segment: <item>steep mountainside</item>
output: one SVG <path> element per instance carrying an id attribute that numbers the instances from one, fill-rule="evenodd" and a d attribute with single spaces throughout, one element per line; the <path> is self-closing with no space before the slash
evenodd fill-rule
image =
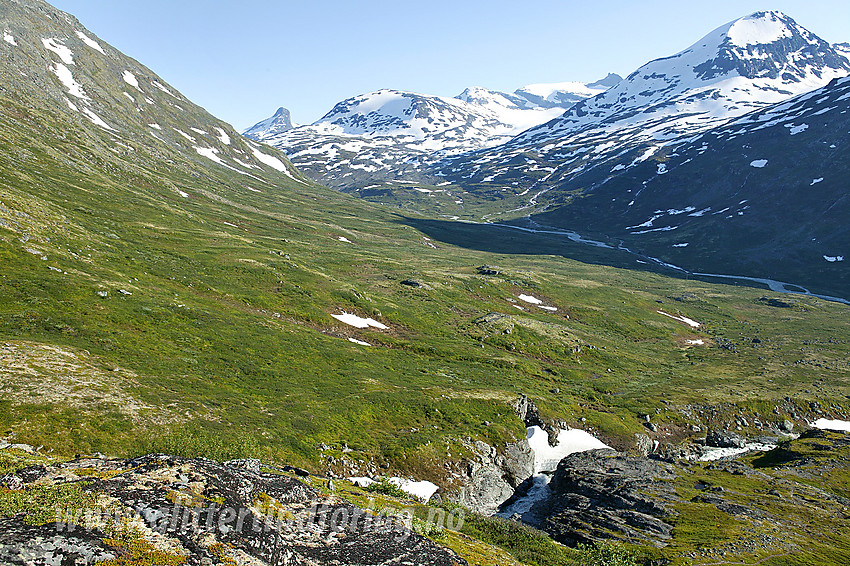
<path id="1" fill-rule="evenodd" d="M 732 118 L 823 86 L 834 78 L 845 76 L 850 72 L 850 62 L 830 45 L 779 12 L 759 12 L 720 27 L 689 48 L 673 56 L 650 62 L 604 93 L 577 104 L 562 116 L 523 133 L 504 145 L 448 160 L 440 166 L 439 172 L 444 178 L 478 194 L 499 193 L 506 187 L 519 194 L 531 190 L 531 206 L 543 201 L 538 196 L 554 189 L 545 199 L 556 202 L 571 192 L 589 190 L 591 186 L 573 182 L 574 175 L 594 169 L 604 173 L 632 166 L 645 160 L 670 143 L 709 130 Z"/>
<path id="2" fill-rule="evenodd" d="M 422 181 L 431 178 L 421 170 L 442 157 L 493 146 L 507 141 L 520 132 L 554 118 L 574 103 L 602 92 L 619 79 L 617 75 L 611 75 L 594 84 L 569 83 L 533 85 L 509 94 L 476 87 L 468 88 L 454 99 L 385 89 L 340 102 L 327 114 L 314 124 L 293 129 L 277 115 L 246 130 L 245 136 L 276 146 L 286 152 L 297 166 L 312 178 L 330 186 L 347 189 L 361 188 L 385 181 Z"/>
<path id="3" fill-rule="evenodd" d="M 639 164 L 606 177 L 595 190 L 565 206 L 535 217 L 539 222 L 608 237 L 610 241 L 695 272 L 721 273 L 780 279 L 850 299 L 850 278 L 844 257 L 850 258 L 850 236 L 845 223 L 850 214 L 850 78 L 835 79 L 826 87 L 746 115 L 681 146 L 675 146 Z M 577 176 L 577 182 L 596 183 L 599 179 Z"/>
<path id="4" fill-rule="evenodd" d="M 0 67 L 6 80 L 0 86 L 5 97 L 26 107 L 46 110 L 55 124 L 70 122 L 90 147 L 103 155 L 122 155 L 129 162 L 143 163 L 152 157 L 161 160 L 176 152 L 181 156 L 180 168 L 187 168 L 196 163 L 205 165 L 213 163 L 219 168 L 239 173 L 247 184 L 270 182 L 262 176 L 272 173 L 275 183 L 282 175 L 296 181 L 296 175 L 280 153 L 245 140 L 228 125 L 216 119 L 186 99 L 151 71 L 98 39 L 71 17 L 55 11 L 40 1 L 13 0 L 0 4 L 0 22 L 4 41 L 0 42 Z M 31 126 L 34 116 L 28 116 L 32 111 L 8 111 L 4 120 L 6 126 L 18 125 L 21 131 Z"/>

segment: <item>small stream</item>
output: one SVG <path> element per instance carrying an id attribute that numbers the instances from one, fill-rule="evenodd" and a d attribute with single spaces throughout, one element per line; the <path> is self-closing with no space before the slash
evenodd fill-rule
<path id="1" fill-rule="evenodd" d="M 496 515 L 507 518 L 517 515 L 523 516 L 528 513 L 536 502 L 546 499 L 550 494 L 549 484 L 553 473 L 562 459 L 567 456 L 574 453 L 597 449 L 606 449 L 611 448 L 588 433 L 579 429 L 560 430 L 554 447 L 549 445 L 548 433 L 538 426 L 527 428 L 527 440 L 534 455 L 534 467 L 533 484 L 524 496 Z"/>
<path id="2" fill-rule="evenodd" d="M 774 292 L 805 295 L 829 301 L 850 305 L 850 301 L 843 298 L 813 293 L 799 285 L 770 279 L 733 275 L 692 272 L 680 267 L 649 256 L 644 256 L 630 250 L 622 245 L 616 248 L 606 243 L 586 238 L 574 231 L 555 229 L 535 229 L 500 223 L 491 223 L 487 225 L 533 233 L 549 234 L 565 236 L 570 241 L 596 247 L 610 249 L 617 249 L 633 255 L 643 260 L 648 260 L 658 265 L 697 277 L 717 278 L 753 282 L 765 285 Z"/>

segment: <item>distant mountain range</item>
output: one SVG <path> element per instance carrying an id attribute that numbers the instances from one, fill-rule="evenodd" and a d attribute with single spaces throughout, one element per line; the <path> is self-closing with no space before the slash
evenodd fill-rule
<path id="1" fill-rule="evenodd" d="M 244 131 L 247 137 L 272 145 L 286 152 L 297 166 L 314 179 L 336 188 L 353 189 L 372 184 L 377 181 L 422 180 L 430 177 L 422 172 L 444 157 L 498 145 L 530 127 L 543 123 L 561 114 L 576 102 L 599 94 L 622 79 L 618 75 L 611 74 L 596 83 L 565 83 L 529 85 L 510 94 L 477 87 L 468 88 L 455 98 L 448 98 L 387 89 L 354 97 L 338 103 L 330 112 L 313 124 L 293 128 L 288 112 L 283 107 L 273 116 Z"/>
<path id="2" fill-rule="evenodd" d="M 467 206 L 467 194 L 486 204 L 487 220 L 531 215 L 531 224 L 584 231 L 610 243 L 640 250 L 650 257 L 693 271 L 708 271 L 791 280 L 850 296 L 842 258 L 849 253 L 846 229 L 840 221 L 847 193 L 847 99 L 841 79 L 850 74 L 850 44 L 829 44 L 779 11 L 757 12 L 720 27 L 680 53 L 649 62 L 624 79 L 612 75 L 594 84 L 532 85 L 508 94 L 472 87 L 453 100 L 386 90 L 343 101 L 318 122 L 262 138 L 285 151 L 309 176 L 341 189 L 374 189 L 382 200 L 387 190 L 410 194 L 409 188 L 392 189 L 392 181 L 428 183 L 456 195 L 458 211 Z M 764 168 L 750 167 L 747 160 L 771 164 Z M 818 90 L 820 97 L 793 98 Z M 810 127 L 800 130 L 802 116 Z"/>
<path id="3" fill-rule="evenodd" d="M 850 63 L 843 53 L 779 12 L 760 12 L 721 26 L 681 53 L 649 62 L 606 92 L 578 103 L 561 116 L 524 132 L 505 144 L 475 154 L 447 160 L 435 171 L 448 180 L 480 192 L 497 191 L 507 186 L 519 193 L 531 188 L 537 193 L 554 189 L 562 193 L 592 188 L 586 181 L 589 170 L 608 172 L 640 163 L 671 143 L 705 132 L 733 118 L 826 85 L 832 79 L 845 76 L 850 72 Z"/>

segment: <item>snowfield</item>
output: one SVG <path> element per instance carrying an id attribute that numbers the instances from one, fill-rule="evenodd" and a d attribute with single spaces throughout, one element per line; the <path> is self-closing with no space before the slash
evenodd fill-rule
<path id="1" fill-rule="evenodd" d="M 344 310 L 342 314 L 332 314 L 331 316 L 343 323 L 354 327 L 363 329 L 372 327 L 384 330 L 388 329 L 389 327 L 371 318 L 363 318 L 353 314 L 345 313 Z"/>
<path id="2" fill-rule="evenodd" d="M 682 316 L 676 316 L 665 312 L 660 310 L 656 312 L 665 316 L 684 323 L 694 328 L 699 328 L 701 325 L 701 323 L 686 317 Z"/>
<path id="3" fill-rule="evenodd" d="M 837 420 L 821 418 L 811 423 L 811 426 L 818 429 L 845 432 L 850 432 L 850 422 L 841 420 Z"/>
<path id="4" fill-rule="evenodd" d="M 105 53 L 101 46 L 94 40 L 90 38 L 84 33 L 81 31 L 76 31 L 76 35 L 88 46 L 104 55 Z"/>

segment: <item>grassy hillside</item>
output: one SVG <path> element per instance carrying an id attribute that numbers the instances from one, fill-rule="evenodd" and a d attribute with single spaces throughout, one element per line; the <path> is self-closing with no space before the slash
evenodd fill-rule
<path id="1" fill-rule="evenodd" d="M 62 451 L 138 452 L 142 440 L 163 437 L 180 422 L 192 430 L 223 432 L 235 442 L 249 438 L 262 449 L 292 462 L 319 467 L 319 444 L 348 447 L 403 469 L 448 457 L 454 437 L 470 435 L 497 444 L 523 435 L 509 403 L 523 392 L 539 402 L 545 416 L 596 428 L 613 442 L 626 443 L 641 427 L 641 415 L 663 409 L 662 418 L 680 424 L 687 418 L 673 408 L 696 404 L 772 402 L 790 395 L 804 408 L 809 400 L 840 404 L 848 390 L 846 307 L 817 300 L 783 297 L 790 308 L 773 307 L 761 291 L 674 280 L 651 274 L 592 265 L 557 257 L 485 253 L 428 239 L 408 217 L 272 172 L 248 191 L 241 175 L 172 153 L 172 161 L 143 159 L 144 146 L 133 146 L 128 159 L 114 158 L 95 145 L 68 134 L 55 116 L 35 113 L 4 97 L 2 147 L 0 151 L 0 256 L 0 331 L 4 339 L 3 433 Z M 344 311 L 380 320 L 389 330 L 357 330 L 329 316 Z M 553 313 L 516 300 L 520 294 L 532 295 L 559 309 Z M 697 331 L 656 311 L 682 314 L 705 324 Z M 501 275 L 480 275 L 477 266 L 496 263 Z M 417 289 L 401 283 L 412 277 L 425 285 Z M 492 311 L 507 317 L 475 322 Z M 706 346 L 688 346 L 684 341 L 700 337 Z"/>

